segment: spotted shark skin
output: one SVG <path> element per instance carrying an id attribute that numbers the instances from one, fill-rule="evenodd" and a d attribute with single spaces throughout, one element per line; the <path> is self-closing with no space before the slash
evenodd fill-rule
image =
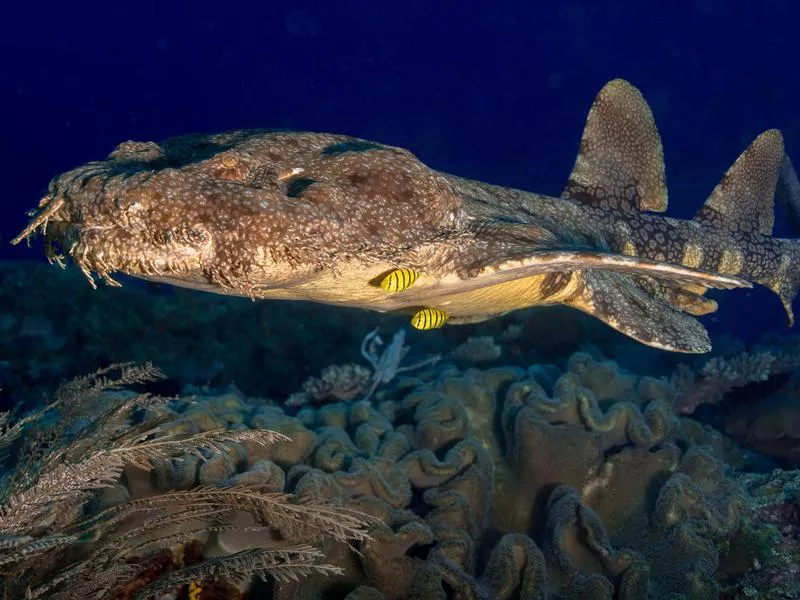
<path id="1" fill-rule="evenodd" d="M 785 157 L 780 131 L 765 131 L 742 153 L 692 221 L 659 215 L 668 207 L 662 145 L 651 111 L 637 89 L 623 80 L 613 80 L 600 91 L 590 110 L 574 169 L 560 198 L 465 179 L 429 168 L 407 150 L 342 135 L 253 130 L 171 138 L 159 143 L 124 142 L 103 161 L 92 162 L 55 177 L 27 227 L 12 243 L 43 233 L 47 257 L 59 262 L 68 255 L 94 284 L 96 277 L 115 286 L 115 273 L 218 293 L 268 299 L 304 300 L 390 312 L 412 312 L 426 307 L 444 312 L 452 323 L 476 322 L 525 307 L 562 304 L 588 313 L 647 345 L 674 351 L 698 353 L 710 350 L 708 335 L 696 317 L 715 311 L 716 303 L 703 295 L 707 290 L 766 285 L 780 296 L 792 323 L 791 303 L 800 284 L 800 243 L 772 237 L 775 191 Z M 419 276 L 409 288 L 389 293 L 378 284 L 395 269 L 409 269 Z"/>

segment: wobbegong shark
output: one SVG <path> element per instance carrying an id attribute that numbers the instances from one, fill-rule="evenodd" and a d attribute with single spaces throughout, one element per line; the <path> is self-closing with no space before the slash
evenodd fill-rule
<path id="1" fill-rule="evenodd" d="M 691 221 L 666 217 L 667 191 L 662 146 L 651 110 L 638 90 L 626 81 L 614 79 L 599 92 L 589 112 L 575 165 L 559 198 L 466 179 L 429 168 L 407 150 L 343 135 L 242 129 L 219 134 L 172 137 L 160 143 L 125 141 L 104 160 L 91 162 L 56 177 L 14 244 L 42 232 L 48 259 L 62 263 L 68 255 L 95 285 L 96 278 L 116 286 L 115 273 L 190 288 L 257 299 L 291 299 L 409 314 L 413 326 L 424 330 L 448 323 L 478 322 L 531 306 L 564 305 L 592 315 L 617 330 L 649 346 L 686 353 L 710 351 L 709 334 L 697 318 L 718 308 L 705 292 L 763 285 L 777 293 L 792 324 L 792 301 L 800 284 L 800 241 L 772 237 L 776 188 L 784 159 L 783 138 L 778 130 L 765 131 L 740 155 Z"/>

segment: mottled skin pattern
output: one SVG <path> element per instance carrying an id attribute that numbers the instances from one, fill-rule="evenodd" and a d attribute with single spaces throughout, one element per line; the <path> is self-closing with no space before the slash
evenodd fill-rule
<path id="1" fill-rule="evenodd" d="M 114 286 L 113 272 L 215 292 L 261 298 L 298 299 L 390 311 L 413 311 L 427 307 L 445 311 L 453 322 L 473 322 L 532 305 L 566 304 L 594 315 L 624 333 L 653 346 L 685 352 L 708 351 L 707 333 L 694 317 L 715 310 L 716 304 L 702 295 L 710 287 L 726 289 L 760 283 L 778 291 L 788 309 L 797 287 L 797 243 L 772 238 L 772 201 L 784 151 L 780 134 L 772 130 L 759 137 L 734 165 L 692 222 L 651 214 L 666 209 L 667 200 L 661 144 L 650 110 L 636 89 L 617 79 L 601 90 L 590 112 L 576 165 L 560 199 L 468 180 L 431 170 L 405 150 L 345 136 L 252 130 L 171 138 L 159 144 L 124 142 L 105 160 L 87 164 L 55 178 L 31 223 L 14 242 L 43 230 L 48 257 L 57 260 L 68 254 L 93 282 L 93 273 Z M 407 290 L 389 294 L 378 286 L 383 276 L 400 267 L 418 271 L 421 277 Z"/>

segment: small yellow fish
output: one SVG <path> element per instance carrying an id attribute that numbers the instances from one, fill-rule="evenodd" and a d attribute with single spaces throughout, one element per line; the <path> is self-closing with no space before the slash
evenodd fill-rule
<path id="1" fill-rule="evenodd" d="M 394 270 L 385 276 L 381 281 L 379 285 L 384 291 L 392 293 L 402 291 L 410 287 L 419 278 L 420 273 L 411 269 L 405 268 L 400 268 Z"/>
<path id="2" fill-rule="evenodd" d="M 192 581 L 189 585 L 188 596 L 190 600 L 199 600 L 202 592 L 202 586 L 200 582 L 196 581 Z"/>
<path id="3" fill-rule="evenodd" d="M 439 328 L 443 326 L 450 316 L 447 313 L 439 309 L 425 308 L 415 313 L 411 319 L 411 325 L 415 328 L 421 330 L 426 330 Z"/>

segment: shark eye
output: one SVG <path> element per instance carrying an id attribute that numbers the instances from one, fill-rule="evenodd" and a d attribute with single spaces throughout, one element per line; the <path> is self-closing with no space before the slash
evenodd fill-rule
<path id="1" fill-rule="evenodd" d="M 239 158 L 232 154 L 224 154 L 221 158 L 221 162 L 223 167 L 228 168 L 236 168 L 239 164 Z"/>

